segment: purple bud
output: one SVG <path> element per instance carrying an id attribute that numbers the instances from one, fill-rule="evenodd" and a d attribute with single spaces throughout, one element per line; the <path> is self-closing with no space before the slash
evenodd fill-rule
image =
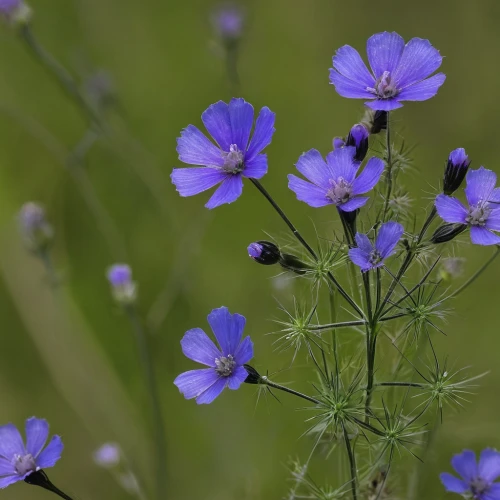
<path id="1" fill-rule="evenodd" d="M 264 265 L 272 265 L 278 263 L 280 260 L 281 254 L 278 247 L 273 243 L 266 241 L 259 241 L 250 244 L 247 249 L 248 251 L 248 255 L 257 262 Z"/>
<path id="2" fill-rule="evenodd" d="M 50 224 L 47 222 L 44 208 L 39 204 L 32 202 L 28 202 L 22 206 L 18 216 L 18 224 L 24 241 L 29 250 L 37 252 L 44 251 L 53 239 L 53 230 Z"/>
<path id="3" fill-rule="evenodd" d="M 364 125 L 360 124 L 355 124 L 351 129 L 345 144 L 347 146 L 354 146 L 356 149 L 356 153 L 354 157 L 355 161 L 361 161 L 365 158 L 368 151 L 368 139 L 369 135 L 368 131 Z"/>
<path id="4" fill-rule="evenodd" d="M 112 294 L 117 302 L 123 305 L 129 305 L 135 302 L 136 298 L 136 284 L 132 280 L 132 272 L 130 267 L 125 264 L 115 264 L 108 269 L 107 274 L 107 278 L 111 285 L 112 289 Z"/>
<path id="5" fill-rule="evenodd" d="M 23 4 L 22 0 L 0 0 L 0 13 L 5 14 L 10 15 L 13 11 L 17 9 Z"/>
<path id="6" fill-rule="evenodd" d="M 333 145 L 334 149 L 339 149 L 345 146 L 345 142 L 343 138 L 339 137 L 335 137 L 333 140 Z"/>
<path id="7" fill-rule="evenodd" d="M 121 450 L 118 444 L 114 443 L 105 443 L 99 448 L 94 452 L 93 457 L 96 464 L 102 467 L 107 468 L 111 468 L 119 465 L 121 458 Z"/>
<path id="8" fill-rule="evenodd" d="M 31 8 L 27 6 L 23 0 L 0 0 L 0 16 L 3 16 L 9 23 L 14 24 L 27 24 L 31 20 L 32 14 Z"/>
<path id="9" fill-rule="evenodd" d="M 466 175 L 471 162 L 470 161 L 466 153 L 464 148 L 458 148 L 451 152 L 448 159 L 445 169 L 443 185 L 443 191 L 445 195 L 450 195 L 456 191 L 461 185 Z"/>
<path id="10" fill-rule="evenodd" d="M 227 4 L 222 6 L 221 6 L 214 11 L 212 18 L 212 23 L 215 30 L 219 37 L 226 40 L 235 40 L 240 38 L 243 32 L 244 20 L 244 14 L 242 8 L 235 4 Z"/>

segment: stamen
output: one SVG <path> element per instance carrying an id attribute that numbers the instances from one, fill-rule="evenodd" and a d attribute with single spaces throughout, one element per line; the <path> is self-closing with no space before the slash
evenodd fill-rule
<path id="1" fill-rule="evenodd" d="M 224 356 L 215 359 L 216 366 L 215 371 L 222 376 L 227 377 L 232 375 L 236 363 L 232 355 Z"/>
<path id="2" fill-rule="evenodd" d="M 376 80 L 374 88 L 369 87 L 368 86 L 366 90 L 374 94 L 381 99 L 386 99 L 391 98 L 399 94 L 399 89 L 397 89 L 396 84 L 393 80 L 391 75 L 389 71 L 384 71 L 384 73 Z"/>
<path id="3" fill-rule="evenodd" d="M 23 476 L 30 472 L 36 472 L 37 468 L 35 461 L 32 455 L 28 454 L 23 456 L 16 454 L 12 461 L 15 469 L 18 474 Z"/>
<path id="4" fill-rule="evenodd" d="M 229 173 L 240 173 L 243 169 L 243 165 L 244 157 L 243 152 L 241 152 L 235 144 L 230 144 L 230 152 L 223 152 L 222 156 L 224 160 L 223 170 Z"/>
<path id="5" fill-rule="evenodd" d="M 351 184 L 346 181 L 340 176 L 336 181 L 332 179 L 329 180 L 331 187 L 326 193 L 327 198 L 331 199 L 335 205 L 339 205 L 344 203 L 348 201 L 351 197 L 352 193 L 352 188 Z"/>
<path id="6" fill-rule="evenodd" d="M 475 226 L 485 226 L 488 218 L 492 210 L 483 202 L 475 206 L 470 208 L 469 212 L 466 218 L 466 222 L 470 225 Z"/>

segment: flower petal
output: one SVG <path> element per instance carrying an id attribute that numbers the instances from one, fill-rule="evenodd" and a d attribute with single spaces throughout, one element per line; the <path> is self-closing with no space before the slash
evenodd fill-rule
<path id="1" fill-rule="evenodd" d="M 22 476 L 15 474 L 17 475 L 12 475 L 0 478 L 0 489 L 6 488 L 8 486 L 16 482 L 23 480 Z"/>
<path id="2" fill-rule="evenodd" d="M 333 67 L 343 76 L 359 84 L 363 87 L 373 87 L 375 80 L 368 70 L 359 53 L 359 52 L 349 45 L 345 45 L 337 50 L 335 55 L 333 57 Z"/>
<path id="3" fill-rule="evenodd" d="M 217 103 L 211 105 L 202 115 L 202 121 L 208 131 L 223 151 L 228 152 L 231 144 L 232 136 L 232 131 L 228 104 L 222 101 L 218 101 Z"/>
<path id="4" fill-rule="evenodd" d="M 374 94 L 366 90 L 367 86 L 357 81 L 354 81 L 340 74 L 334 69 L 330 69 L 330 83 L 334 85 L 337 93 L 343 97 L 350 98 L 359 98 L 366 99 L 375 98 Z M 374 86 L 374 81 L 371 81 L 370 87 Z"/>
<path id="5" fill-rule="evenodd" d="M 37 457 L 43 448 L 47 440 L 49 432 L 49 423 L 44 419 L 40 419 L 32 417 L 27 420 L 25 429 L 27 442 L 26 443 L 26 450 L 35 458 Z"/>
<path id="6" fill-rule="evenodd" d="M 253 357 L 254 352 L 253 349 L 253 343 L 248 335 L 241 343 L 238 347 L 234 353 L 234 357 L 235 361 L 238 365 L 242 365 L 249 362 Z"/>
<path id="7" fill-rule="evenodd" d="M 349 183 L 353 182 L 356 174 L 359 168 L 360 164 L 353 159 L 357 148 L 350 146 L 331 151 L 326 157 L 327 164 L 329 168 L 328 173 L 329 178 L 337 181 L 340 177 Z"/>
<path id="8" fill-rule="evenodd" d="M 17 473 L 14 466 L 11 461 L 4 458 L 0 458 L 0 476 L 14 475 L 18 474 Z"/>
<path id="9" fill-rule="evenodd" d="M 372 157 L 368 162 L 359 176 L 353 181 L 352 190 L 353 195 L 363 194 L 373 189 L 378 182 L 383 172 L 385 165 L 384 161 L 379 158 Z"/>
<path id="10" fill-rule="evenodd" d="M 36 460 L 36 465 L 42 469 L 54 466 L 61 456 L 64 446 L 59 435 L 54 435 L 51 440 L 47 446 L 40 454 Z"/>
<path id="11" fill-rule="evenodd" d="M 485 246 L 496 245 L 500 244 L 500 236 L 493 233 L 484 227 L 476 226 L 471 226 L 471 239 L 472 243 Z"/>
<path id="12" fill-rule="evenodd" d="M 196 399 L 197 404 L 209 404 L 213 402 L 222 392 L 227 385 L 228 381 L 227 377 L 220 377 L 215 383 L 199 396 Z"/>
<path id="13" fill-rule="evenodd" d="M 229 174 L 223 181 L 220 187 L 215 192 L 206 204 L 206 208 L 212 209 L 223 204 L 228 204 L 234 202 L 242 194 L 243 184 L 243 180 L 241 174 Z"/>
<path id="14" fill-rule="evenodd" d="M 15 454 L 24 455 L 25 453 L 25 447 L 21 436 L 18 430 L 15 425 L 10 423 L 0 427 L 0 456 L 2 456 L 8 460 L 12 460 Z"/>
<path id="15" fill-rule="evenodd" d="M 403 101 L 423 101 L 434 97 L 437 93 L 440 87 L 446 79 L 446 75 L 439 73 L 420 82 L 414 84 L 404 89 L 398 94 L 397 99 Z"/>
<path id="16" fill-rule="evenodd" d="M 497 175 L 492 171 L 481 167 L 478 169 L 468 171 L 466 177 L 466 184 L 465 193 L 468 201 L 471 206 L 476 205 L 480 202 L 489 200 L 492 195 L 497 179 Z"/>
<path id="17" fill-rule="evenodd" d="M 437 49 L 432 46 L 429 40 L 418 38 L 412 38 L 406 45 L 397 68 L 394 72 L 393 76 L 399 88 L 403 88 L 416 83 L 428 77 L 441 66 L 442 61 L 442 57 Z"/>
<path id="18" fill-rule="evenodd" d="M 211 166 L 222 166 L 224 162 L 220 149 L 215 146 L 197 127 L 190 125 L 181 131 L 181 137 L 177 139 L 177 150 L 180 160 L 185 163 L 194 165 Z"/>
<path id="19" fill-rule="evenodd" d="M 338 205 L 338 209 L 339 209 L 345 212 L 351 212 L 365 205 L 369 199 L 369 197 L 356 197 L 351 199 L 345 203 Z"/>
<path id="20" fill-rule="evenodd" d="M 387 111 L 391 111 L 403 107 L 403 105 L 394 98 L 388 99 L 378 99 L 371 101 L 363 103 L 368 107 L 374 110 Z"/>
<path id="21" fill-rule="evenodd" d="M 187 400 L 197 397 L 214 384 L 215 384 L 220 377 L 213 368 L 208 368 L 204 369 L 192 370 L 183 373 L 176 377 L 174 383 Z"/>
<path id="22" fill-rule="evenodd" d="M 496 208 L 491 211 L 486 221 L 485 226 L 487 229 L 492 230 L 500 231 L 500 208 Z"/>
<path id="23" fill-rule="evenodd" d="M 181 341 L 182 351 L 187 358 L 211 367 L 216 367 L 215 359 L 220 357 L 222 354 L 212 341 L 203 330 L 198 328 L 187 331 Z"/>
<path id="24" fill-rule="evenodd" d="M 289 189 L 296 193 L 297 199 L 306 203 L 312 207 L 317 208 L 329 205 L 333 203 L 332 199 L 327 198 L 325 189 L 319 187 L 314 184 L 303 180 L 294 175 L 290 174 L 288 176 L 289 183 L 288 184 Z"/>
<path id="25" fill-rule="evenodd" d="M 494 188 L 492 192 L 488 199 L 492 204 L 492 208 L 500 208 L 500 188 Z"/>
<path id="26" fill-rule="evenodd" d="M 333 178 L 333 174 L 329 165 L 327 165 L 320 152 L 315 149 L 311 149 L 300 156 L 295 166 L 299 172 L 311 182 L 316 185 L 328 190 L 330 185 L 329 180 Z"/>
<path id="27" fill-rule="evenodd" d="M 493 483 L 488 489 L 487 493 L 483 494 L 481 500 L 500 500 L 500 483 Z"/>
<path id="28" fill-rule="evenodd" d="M 250 160 L 245 160 L 245 166 L 242 175 L 248 178 L 260 179 L 266 174 L 268 169 L 267 156 L 266 154 L 259 154 Z"/>
<path id="29" fill-rule="evenodd" d="M 385 71 L 392 73 L 398 65 L 404 49 L 405 43 L 403 38 L 398 34 L 394 32 L 391 33 L 386 31 L 386 32 L 376 34 L 370 37 L 367 42 L 367 54 L 369 63 L 374 74 L 375 78 L 379 78 Z"/>
<path id="30" fill-rule="evenodd" d="M 248 377 L 248 373 L 243 366 L 238 366 L 234 371 L 231 376 L 228 377 L 227 382 L 229 389 L 233 390 L 237 390 L 246 379 Z"/>
<path id="31" fill-rule="evenodd" d="M 461 454 L 457 454 L 453 456 L 451 460 L 451 464 L 455 470 L 465 481 L 469 482 L 477 476 L 477 472 L 476 457 L 474 452 L 470 450 L 464 450 Z"/>
<path id="32" fill-rule="evenodd" d="M 445 221 L 451 223 L 460 223 L 465 224 L 468 211 L 458 199 L 442 194 L 441 194 L 436 197 L 435 204 L 438 213 L 441 218 Z"/>
<path id="33" fill-rule="evenodd" d="M 241 151 L 246 151 L 253 123 L 254 110 L 252 105 L 241 98 L 233 98 L 229 104 L 229 114 L 231 125 L 232 134 L 231 139 L 231 144 L 236 144 Z"/>
<path id="34" fill-rule="evenodd" d="M 500 475 L 500 453 L 494 449 L 488 448 L 481 452 L 478 467 L 478 473 L 479 477 L 489 483 L 494 482 Z"/>
<path id="35" fill-rule="evenodd" d="M 230 313 L 227 307 L 222 307 L 215 309 L 208 315 L 207 319 L 220 346 L 224 357 L 230 354 L 234 356 L 241 341 L 242 336 L 246 321 L 245 317 L 237 313 L 233 314 Z"/>
<path id="36" fill-rule="evenodd" d="M 199 167 L 194 167 L 192 168 L 178 168 L 174 169 L 171 175 L 171 179 L 180 195 L 184 197 L 196 195 L 211 188 L 221 182 L 226 178 L 227 174 L 219 170 L 213 168 Z"/>
<path id="37" fill-rule="evenodd" d="M 369 255 L 365 251 L 360 248 L 351 248 L 348 253 L 349 257 L 354 264 L 360 267 L 362 271 L 367 271 L 373 267 L 369 259 Z"/>
<path id="38" fill-rule="evenodd" d="M 403 226 L 396 222 L 390 221 L 381 225 L 380 229 L 376 238 L 375 247 L 378 251 L 383 259 L 387 258 L 388 256 L 392 255 L 394 249 L 398 243 L 404 231 Z"/>
<path id="39" fill-rule="evenodd" d="M 274 125 L 276 115 L 267 107 L 263 107 L 260 111 L 259 115 L 256 121 L 255 129 L 246 154 L 247 162 L 252 159 L 266 147 L 271 143 L 272 137 L 275 131 Z"/>
<path id="40" fill-rule="evenodd" d="M 356 243 L 357 247 L 361 249 L 364 252 L 369 255 L 373 250 L 373 246 L 369 239 L 367 235 L 362 233 L 356 233 L 355 238 Z"/>
<path id="41" fill-rule="evenodd" d="M 460 494 L 464 493 L 468 491 L 468 487 L 467 483 L 457 478 L 449 473 L 441 473 L 440 476 L 441 481 L 448 492 L 452 492 Z"/>

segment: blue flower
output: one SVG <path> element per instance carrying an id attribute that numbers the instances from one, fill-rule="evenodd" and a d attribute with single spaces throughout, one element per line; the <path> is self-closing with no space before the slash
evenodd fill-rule
<path id="1" fill-rule="evenodd" d="M 360 268 L 364 272 L 383 266 L 385 259 L 392 255 L 404 231 L 403 225 L 390 221 L 381 225 L 374 246 L 370 241 L 366 234 L 356 233 L 355 240 L 358 247 L 349 249 L 349 256 L 352 262 Z"/>
<path id="2" fill-rule="evenodd" d="M 238 314 L 230 314 L 225 306 L 212 311 L 207 318 L 220 347 L 216 346 L 203 330 L 197 328 L 187 331 L 181 341 L 182 350 L 185 356 L 192 360 L 207 366 L 209 368 L 193 370 L 183 373 L 176 378 L 174 382 L 186 399 L 196 398 L 197 404 L 208 404 L 218 397 L 226 386 L 233 390 L 237 390 L 247 377 L 248 373 L 243 365 L 251 360 L 253 356 L 253 344 L 249 336 L 242 339 L 246 319 Z"/>
<path id="3" fill-rule="evenodd" d="M 12 423 L 0 427 L 0 488 L 4 488 L 16 482 L 24 480 L 28 475 L 39 470 L 54 466 L 61 457 L 63 446 L 60 436 L 54 435 L 46 447 L 45 446 L 49 433 L 49 425 L 46 420 L 33 417 L 26 420 L 25 430 L 26 436 L 26 445 L 18 430 Z"/>
<path id="4" fill-rule="evenodd" d="M 473 500 L 500 500 L 500 483 L 493 483 L 500 475 L 500 453 L 495 450 L 488 448 L 481 452 L 479 463 L 476 462 L 476 456 L 474 452 L 470 450 L 465 450 L 460 454 L 454 455 L 451 461 L 453 467 L 461 479 L 458 478 L 449 473 L 441 473 L 440 478 L 447 491 L 464 495 L 465 494 L 472 495 Z"/>
<path id="5" fill-rule="evenodd" d="M 210 106 L 202 115 L 202 121 L 217 145 L 213 144 L 197 127 L 190 125 L 183 130 L 177 142 L 177 151 L 182 162 L 192 165 L 198 165 L 202 168 L 188 168 L 174 169 L 170 177 L 181 196 L 190 196 L 198 194 L 220 184 L 218 188 L 205 206 L 210 209 L 226 203 L 232 203 L 241 195 L 243 187 L 243 177 L 261 179 L 267 172 L 267 155 L 260 152 L 270 144 L 274 131 L 275 114 L 267 107 L 262 108 L 256 121 L 252 139 L 250 139 L 254 116 L 253 106 L 240 98 L 233 98 L 229 104 L 220 101 Z"/>

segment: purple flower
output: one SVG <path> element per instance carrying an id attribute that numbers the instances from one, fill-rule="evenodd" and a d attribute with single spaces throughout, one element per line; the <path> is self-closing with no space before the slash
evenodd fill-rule
<path id="1" fill-rule="evenodd" d="M 22 207 L 19 213 L 18 218 L 19 228 L 23 239 L 29 250 L 36 251 L 44 251 L 53 239 L 54 233 L 53 229 L 47 220 L 44 208 L 35 202 L 27 202 Z"/>
<path id="2" fill-rule="evenodd" d="M 353 147 L 343 147 L 328 154 L 325 162 L 318 150 L 313 149 L 301 155 L 296 165 L 297 170 L 305 176 L 310 182 L 305 181 L 293 175 L 288 176 L 290 189 L 296 193 L 298 199 L 313 207 L 321 207 L 333 204 L 343 211 L 351 212 L 365 205 L 369 198 L 361 195 L 371 190 L 379 180 L 384 168 L 384 163 L 381 159 L 373 157 L 368 161 L 361 174 L 356 177 L 360 164 L 353 159 L 357 150 Z"/>
<path id="3" fill-rule="evenodd" d="M 98 465 L 104 468 L 111 468 L 115 467 L 120 464 L 121 458 L 121 451 L 120 446 L 116 443 L 108 442 L 110 443 L 105 443 L 100 447 L 93 453 L 94 462 Z"/>
<path id="4" fill-rule="evenodd" d="M 221 184 L 205 206 L 210 209 L 214 208 L 222 204 L 234 202 L 242 193 L 243 183 L 242 177 L 259 179 L 267 173 L 267 154 L 261 154 L 262 150 L 270 144 L 274 130 L 275 114 L 267 107 L 262 108 L 256 122 L 252 139 L 249 141 L 254 115 L 253 106 L 240 98 L 233 98 L 229 104 L 220 101 L 210 106 L 202 115 L 202 121 L 217 145 L 213 144 L 197 127 L 190 125 L 182 131 L 181 136 L 178 140 L 177 151 L 182 162 L 193 165 L 200 165 L 202 168 L 188 168 L 174 169 L 171 178 L 181 196 L 192 196 Z"/>
<path id="5" fill-rule="evenodd" d="M 343 97 L 369 99 L 365 104 L 375 110 L 389 111 L 402 107 L 401 101 L 421 101 L 429 99 L 437 93 L 439 87 L 444 83 L 446 76 L 440 73 L 428 78 L 433 73 L 439 68 L 442 62 L 442 57 L 437 49 L 432 46 L 429 41 L 419 38 L 413 38 L 405 45 L 404 39 L 396 33 L 383 32 L 374 35 L 367 40 L 367 54 L 372 72 L 368 70 L 359 53 L 353 47 L 346 45 L 338 49 L 333 59 L 333 67 L 330 71 L 330 81 L 335 87 L 337 92 Z"/>
<path id="6" fill-rule="evenodd" d="M 12 13 L 15 10 L 19 8 L 23 5 L 23 1 L 21 0 L 0 0 L 0 13 L 8 15 Z"/>
<path id="7" fill-rule="evenodd" d="M 474 500 L 500 500 L 500 483 L 493 483 L 500 475 L 500 453 L 495 450 L 488 448 L 481 452 L 479 463 L 476 462 L 476 456 L 474 452 L 470 450 L 465 450 L 460 454 L 454 455 L 451 461 L 452 466 L 461 478 L 461 480 L 449 473 L 441 473 L 440 478 L 447 491 L 464 495 L 465 494 L 471 495 Z"/>
<path id="8" fill-rule="evenodd" d="M 25 444 L 16 426 L 10 423 L 0 427 L 0 488 L 4 488 L 16 482 L 24 480 L 28 475 L 39 470 L 54 466 L 61 457 L 63 449 L 63 444 L 60 437 L 55 435 L 44 449 L 49 433 L 49 425 L 46 420 L 33 417 L 26 420 L 25 431 L 27 440 Z"/>
<path id="9" fill-rule="evenodd" d="M 466 153 L 464 148 L 459 148 L 452 151 L 449 156 L 445 170 L 443 186 L 443 190 L 444 194 L 449 195 L 453 194 L 461 185 L 466 175 L 470 165 L 470 161 Z"/>
<path id="10" fill-rule="evenodd" d="M 250 244 L 247 249 L 249 257 L 250 257 L 257 262 L 264 265 L 273 265 L 279 262 L 281 257 L 281 253 L 278 247 L 274 243 L 267 241 L 258 241 Z"/>
<path id="11" fill-rule="evenodd" d="M 384 265 L 384 260 L 393 254 L 394 250 L 404 231 L 403 226 L 395 222 L 390 221 L 381 225 L 374 245 L 373 246 L 366 234 L 357 233 L 355 239 L 357 247 L 349 250 L 349 256 L 352 262 L 360 268 L 364 272 L 380 267 Z"/>
<path id="12" fill-rule="evenodd" d="M 135 302 L 137 295 L 137 288 L 136 284 L 132 279 L 132 270 L 127 264 L 115 264 L 108 269 L 107 274 L 107 278 L 111 286 L 113 297 L 119 303 L 123 305 L 129 305 Z"/>
<path id="13" fill-rule="evenodd" d="M 339 149 L 345 146 L 345 141 L 343 138 L 339 137 L 334 137 L 333 142 L 332 140 L 333 148 L 335 149 Z"/>
<path id="14" fill-rule="evenodd" d="M 442 194 L 438 195 L 435 201 L 435 206 L 440 217 L 446 222 L 456 224 L 463 224 L 470 227 L 472 243 L 480 245 L 489 245 L 500 244 L 500 237 L 490 231 L 500 231 L 500 188 L 495 188 L 497 177 L 495 173 L 480 166 L 478 170 L 469 170 L 466 176 L 466 183 L 465 194 L 469 205 L 468 209 L 456 198 Z"/>
<path id="15" fill-rule="evenodd" d="M 241 7 L 235 4 L 227 4 L 219 7 L 214 12 L 212 18 L 212 23 L 215 30 L 220 38 L 234 40 L 240 38 L 243 32 L 244 18 L 244 13 Z"/>
<path id="16" fill-rule="evenodd" d="M 199 327 L 186 332 L 181 342 L 183 353 L 187 357 L 210 368 L 193 370 L 183 373 L 176 378 L 174 382 L 186 399 L 196 398 L 197 404 L 208 404 L 221 394 L 225 386 L 236 391 L 249 375 L 243 365 L 253 358 L 253 344 L 249 336 L 241 341 L 246 319 L 238 314 L 230 314 L 225 306 L 212 311 L 207 318 L 220 347 L 219 349 Z"/>

